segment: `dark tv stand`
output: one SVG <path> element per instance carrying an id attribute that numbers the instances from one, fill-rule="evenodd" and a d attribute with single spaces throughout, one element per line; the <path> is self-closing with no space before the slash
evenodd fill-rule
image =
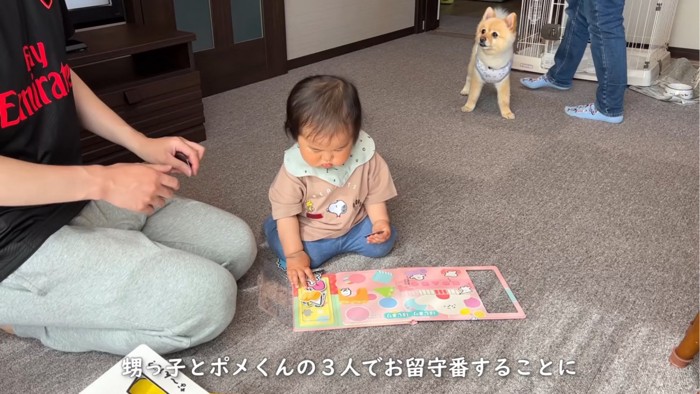
<path id="1" fill-rule="evenodd" d="M 87 45 L 87 49 L 69 54 L 68 61 L 73 70 L 86 82 L 105 103 L 136 129 L 151 137 L 172 136 L 181 136 L 195 142 L 205 141 L 204 117 L 199 73 L 195 69 L 191 43 L 195 38 L 195 34 L 168 29 L 159 29 L 129 23 L 78 32 L 73 37 Z M 83 160 L 86 164 L 107 164 L 141 160 L 125 149 L 84 130 L 81 137 Z"/>
<path id="2" fill-rule="evenodd" d="M 66 52 L 70 54 L 71 53 L 83 51 L 87 49 L 87 45 L 83 42 L 78 40 L 73 39 L 69 39 L 66 43 Z"/>

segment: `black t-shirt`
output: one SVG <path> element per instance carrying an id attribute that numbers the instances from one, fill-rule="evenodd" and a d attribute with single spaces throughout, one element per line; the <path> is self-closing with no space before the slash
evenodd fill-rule
<path id="1" fill-rule="evenodd" d="M 2 9 L 0 13 L 0 47 L 3 53 L 0 59 L 0 155 L 29 162 L 59 165 L 76 165 L 81 163 L 80 146 L 80 124 L 77 116 L 70 79 L 70 69 L 66 62 L 65 40 L 72 30 L 67 19 L 67 12 L 63 0 L 2 0 Z M 34 253 L 47 238 L 77 215 L 87 202 L 82 202 L 38 206 L 8 207 L 0 206 L 0 281 L 6 278 Z M 13 185 L 0 185 L 10 189 Z"/>

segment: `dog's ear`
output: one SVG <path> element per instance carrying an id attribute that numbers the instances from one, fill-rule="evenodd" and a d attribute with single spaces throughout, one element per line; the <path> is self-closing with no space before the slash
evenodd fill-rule
<path id="1" fill-rule="evenodd" d="M 482 20 L 484 20 L 495 17 L 497 15 L 492 7 L 488 7 L 485 12 L 482 18 Z"/>
<path id="2" fill-rule="evenodd" d="M 517 25 L 517 14 L 513 12 L 506 17 L 506 23 L 509 29 L 514 33 L 516 33 Z"/>

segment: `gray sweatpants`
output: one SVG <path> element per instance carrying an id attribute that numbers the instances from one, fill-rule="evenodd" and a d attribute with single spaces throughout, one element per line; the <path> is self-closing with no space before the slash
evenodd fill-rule
<path id="1" fill-rule="evenodd" d="M 149 217 L 118 208 L 106 202 L 90 202 L 75 219 L 51 236 L 22 266 L 0 283 L 0 325 L 10 325 L 18 336 L 36 338 L 47 346 L 58 350 L 76 352 L 95 350 L 124 355 L 140 344 L 146 344 L 160 354 L 181 350 L 206 342 L 216 337 L 230 324 L 235 312 L 237 287 L 236 282 L 251 266 L 257 253 L 255 239 L 248 225 L 236 216 L 211 206 L 187 199 L 176 198 Z"/>

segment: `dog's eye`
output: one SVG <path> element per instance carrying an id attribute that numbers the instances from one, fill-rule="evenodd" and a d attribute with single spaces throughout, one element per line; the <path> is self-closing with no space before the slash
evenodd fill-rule
<path id="1" fill-rule="evenodd" d="M 498 33 L 497 32 L 493 32 L 492 35 L 492 37 L 496 38 L 498 37 Z"/>
<path id="2" fill-rule="evenodd" d="M 482 29 L 481 34 L 485 34 L 486 33 L 486 29 Z"/>

